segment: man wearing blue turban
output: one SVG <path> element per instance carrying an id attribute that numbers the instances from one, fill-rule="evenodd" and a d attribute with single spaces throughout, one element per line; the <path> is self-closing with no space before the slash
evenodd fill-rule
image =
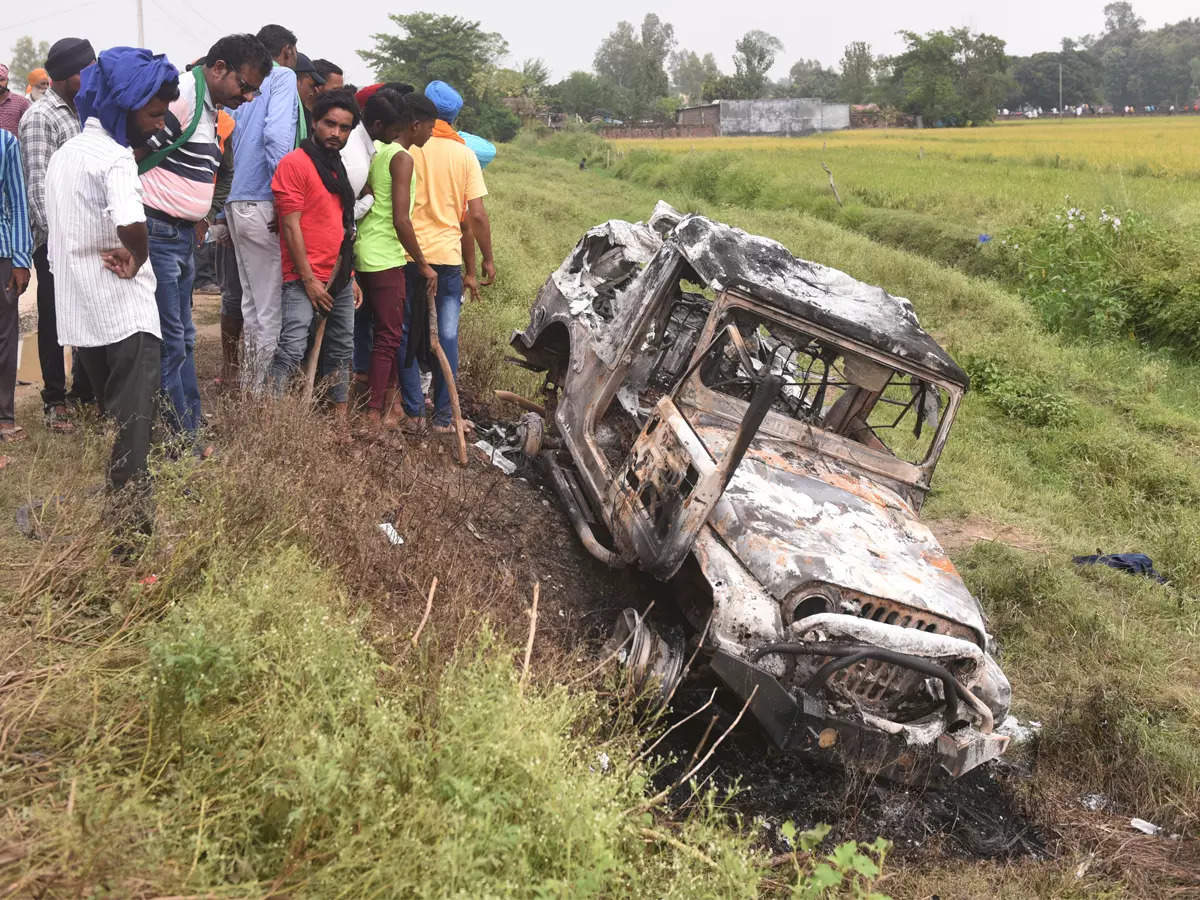
<path id="1" fill-rule="evenodd" d="M 171 96 L 164 98 L 168 103 L 178 96 L 178 70 L 161 54 L 156 55 L 145 49 L 125 47 L 115 47 L 101 53 L 95 64 L 81 71 L 81 87 L 74 101 L 82 124 L 92 117 L 97 118 L 104 129 L 117 143 L 127 147 L 140 147 L 153 132 L 141 133 L 137 126 L 130 130 L 133 113 L 146 107 L 168 83 L 176 87 Z"/>
<path id="2" fill-rule="evenodd" d="M 410 148 L 418 181 L 412 218 L 417 243 L 439 278 L 434 297 L 437 311 L 439 343 L 455 377 L 458 369 L 458 327 L 464 288 L 477 300 L 480 286 L 475 273 L 474 239 L 478 240 L 483 258 L 484 284 L 491 284 L 495 277 L 489 223 L 482 199 L 487 193 L 479 161 L 451 125 L 462 107 L 462 98 L 453 87 L 437 79 L 426 86 L 425 95 L 433 103 L 438 116 L 429 141 L 422 147 Z M 427 294 L 424 278 L 413 265 L 406 268 L 406 294 L 411 300 L 407 309 L 407 335 L 400 377 L 405 415 L 411 419 L 420 417 L 425 407 L 418 363 L 428 358 L 429 346 L 423 340 L 428 313 L 423 301 Z M 434 413 L 433 430 L 438 433 L 453 433 L 449 387 L 439 366 L 433 368 Z"/>
<path id="3" fill-rule="evenodd" d="M 116 422 L 117 432 L 108 469 L 109 513 L 119 527 L 147 534 L 151 525 L 147 460 L 156 397 L 160 388 L 161 331 L 155 294 L 156 280 L 148 261 L 148 236 L 135 152 L 146 153 L 145 140 L 163 128 L 168 103 L 179 96 L 177 69 L 164 58 L 143 49 L 117 47 L 101 53 L 96 63 L 81 71 L 81 89 L 74 100 L 84 128 L 52 154 L 46 172 L 46 208 L 49 261 L 55 277 L 58 340 L 63 346 L 73 346 L 96 392 L 102 411 Z"/>

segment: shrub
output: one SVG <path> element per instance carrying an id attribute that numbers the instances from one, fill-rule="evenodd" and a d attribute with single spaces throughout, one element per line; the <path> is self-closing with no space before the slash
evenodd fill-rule
<path id="1" fill-rule="evenodd" d="M 1001 362 L 985 357 L 968 356 L 964 360 L 964 367 L 970 377 L 972 389 L 985 397 L 1006 415 L 1036 427 L 1059 427 L 1074 422 L 1075 408 L 1071 400 L 1047 387 L 1043 380 L 1031 374 L 1015 372 Z"/>
<path id="2" fill-rule="evenodd" d="M 1132 211 L 1119 215 L 1102 207 L 1097 214 L 1072 206 L 1008 233 L 1001 242 L 1002 251 L 1014 260 L 1020 274 L 1023 293 L 1032 301 L 1049 329 L 1069 336 L 1102 339 L 1137 340 L 1149 345 L 1168 347 L 1194 357 L 1200 350 L 1200 286 L 1192 273 L 1192 250 L 1181 239 Z"/>

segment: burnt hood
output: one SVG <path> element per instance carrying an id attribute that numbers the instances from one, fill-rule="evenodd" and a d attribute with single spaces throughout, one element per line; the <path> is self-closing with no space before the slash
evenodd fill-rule
<path id="1" fill-rule="evenodd" d="M 942 616 L 969 628 L 985 641 L 985 623 L 979 606 L 932 533 L 897 494 L 827 459 L 784 458 L 751 450 L 742 461 L 708 522 L 732 553 L 778 601 L 808 582 L 823 582 Z"/>

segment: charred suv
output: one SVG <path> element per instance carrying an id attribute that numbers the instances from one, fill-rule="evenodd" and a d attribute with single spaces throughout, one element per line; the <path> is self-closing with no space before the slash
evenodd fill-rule
<path id="1" fill-rule="evenodd" d="M 920 325 L 910 303 L 831 268 L 794 258 L 781 244 L 696 215 L 683 216 L 660 202 L 648 223 L 609 222 L 591 229 L 541 289 L 526 328 L 511 339 L 525 366 L 546 373 L 544 416 L 527 415 L 525 451 L 539 456 L 587 550 L 610 565 L 634 565 L 672 584 L 683 615 L 699 635 L 703 658 L 781 746 L 833 748 L 850 761 L 905 779 L 939 766 L 956 776 L 1004 752 L 1008 739 L 994 731 L 1011 704 L 1009 683 L 996 662 L 982 609 L 918 514 L 968 382 L 963 371 Z M 681 675 L 684 652 L 653 633 L 637 614 L 627 610 L 621 623 L 626 663 L 657 676 L 668 695 Z"/>

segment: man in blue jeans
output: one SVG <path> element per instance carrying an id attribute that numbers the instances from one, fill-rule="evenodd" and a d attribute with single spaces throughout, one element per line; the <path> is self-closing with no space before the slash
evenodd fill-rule
<path id="1" fill-rule="evenodd" d="M 277 165 L 271 185 L 279 220 L 282 258 L 282 326 L 268 376 L 280 393 L 289 379 L 299 372 L 317 313 L 327 318 L 317 371 L 319 377 L 330 379 L 329 396 L 339 425 L 346 421 L 355 310 L 363 302 L 353 274 L 354 193 L 339 153 L 359 119 L 359 109 L 352 97 L 342 91 L 319 95 L 313 106 L 313 133 Z"/>
<path id="2" fill-rule="evenodd" d="M 483 257 L 484 285 L 495 280 L 490 227 L 482 199 L 487 193 L 478 159 L 451 125 L 463 105 L 460 95 L 445 82 L 432 81 L 424 91 L 439 115 L 430 140 L 422 147 L 410 147 L 417 183 L 412 219 L 415 235 L 427 262 L 437 274 L 436 304 L 439 342 L 456 377 L 458 366 L 458 329 L 464 286 L 477 299 L 480 286 L 474 272 L 474 241 L 478 242 Z M 428 357 L 428 312 L 424 302 L 426 295 L 425 280 L 416 266 L 406 265 L 408 310 L 400 378 L 407 429 L 419 427 L 424 400 L 417 360 Z M 452 433 L 450 395 L 439 365 L 432 365 L 434 401 L 433 432 Z M 469 227 L 464 240 L 464 220 Z"/>
<path id="3" fill-rule="evenodd" d="M 265 47 L 253 35 L 229 35 L 212 46 L 203 62 L 179 79 L 180 97 L 169 106 L 163 129 L 149 140 L 139 164 L 149 239 L 149 258 L 157 281 L 156 296 L 162 334 L 162 390 L 169 402 L 163 405 L 168 423 L 204 454 L 198 444 L 199 430 L 203 422 L 194 359 L 195 328 L 192 319 L 192 289 L 195 276 L 194 247 L 219 209 L 213 209 L 218 169 L 226 181 L 232 180 L 232 171 L 220 168 L 222 157 L 216 126 L 218 107 L 234 108 L 254 97 L 272 65 Z"/>

